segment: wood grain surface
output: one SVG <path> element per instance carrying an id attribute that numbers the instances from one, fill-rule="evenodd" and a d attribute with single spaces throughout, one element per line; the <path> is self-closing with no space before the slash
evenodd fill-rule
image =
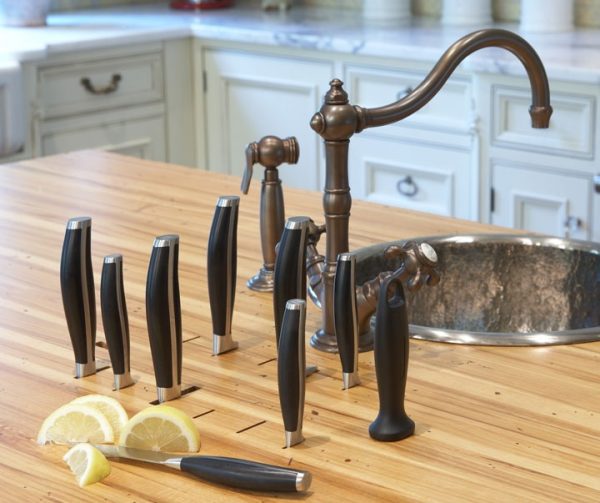
<path id="1" fill-rule="evenodd" d="M 416 423 L 416 435 L 402 442 L 386 444 L 370 440 L 367 428 L 376 415 L 378 402 L 372 352 L 359 355 L 362 386 L 342 392 L 339 357 L 318 352 L 307 346 L 307 362 L 318 364 L 320 371 L 307 379 L 304 444 L 285 450 L 277 390 L 271 295 L 249 292 L 244 283 L 261 265 L 258 213 L 259 180 L 254 180 L 249 194 L 240 200 L 238 274 L 233 331 L 240 350 L 217 357 L 211 356 L 211 327 L 205 266 L 207 238 L 217 196 L 240 193 L 238 178 L 98 152 L 89 151 L 0 165 L 0 484 L 3 501 L 155 501 L 190 502 L 303 500 L 314 501 L 432 501 L 583 502 L 600 501 L 600 343 L 540 348 L 467 347 L 411 340 L 406 410 Z M 198 386 L 197 390 L 171 403 L 191 415 L 201 434 L 203 454 L 234 456 L 310 470 L 315 478 L 310 492 L 303 495 L 274 495 L 232 490 L 205 483 L 180 473 L 141 464 L 113 462 L 111 475 L 102 482 L 81 490 L 61 458 L 67 448 L 36 445 L 35 438 L 42 421 L 56 407 L 82 394 L 103 393 L 119 399 L 131 416 L 156 398 L 145 318 L 144 295 L 148 260 L 155 235 L 177 232 L 181 237 L 179 269 L 184 338 L 183 387 Z M 74 361 L 62 307 L 59 283 L 60 252 L 67 218 L 80 215 L 92 216 L 92 253 L 97 290 L 103 256 L 116 252 L 124 254 L 124 278 L 131 332 L 131 363 L 136 385 L 114 393 L 111 368 L 77 381 L 72 375 Z M 491 227 L 355 201 L 352 209 L 350 249 L 383 241 L 427 235 L 495 230 Z M 285 189 L 286 216 L 308 214 L 322 223 L 321 194 Z M 320 313 L 311 304 L 307 319 L 307 340 L 320 323 Z M 98 366 L 109 360 L 107 350 L 97 347 Z M 98 342 L 105 340 L 98 315 Z"/>

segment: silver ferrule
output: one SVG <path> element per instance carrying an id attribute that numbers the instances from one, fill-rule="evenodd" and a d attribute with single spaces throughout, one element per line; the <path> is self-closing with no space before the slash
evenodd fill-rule
<path id="1" fill-rule="evenodd" d="M 167 388 L 161 387 L 157 387 L 157 396 L 159 403 L 163 403 L 163 402 L 175 399 L 181 396 L 181 386 L 178 384 Z"/>
<path id="2" fill-rule="evenodd" d="M 301 310 L 305 309 L 306 303 L 304 300 L 300 299 L 291 299 L 286 302 L 286 309 L 289 310 Z"/>
<path id="3" fill-rule="evenodd" d="M 213 355 L 217 355 L 231 351 L 238 348 L 238 343 L 232 339 L 231 333 L 224 335 L 213 334 Z"/>
<path id="4" fill-rule="evenodd" d="M 235 207 L 239 206 L 240 198 L 239 196 L 220 196 L 217 202 L 217 207 Z"/>
<path id="5" fill-rule="evenodd" d="M 79 217 L 70 218 L 67 224 L 67 229 L 84 229 L 91 226 L 91 217 L 83 216 Z"/>
<path id="6" fill-rule="evenodd" d="M 91 361 L 87 363 L 75 363 L 75 377 L 80 378 L 95 374 L 96 372 L 96 365 L 95 361 Z"/>
<path id="7" fill-rule="evenodd" d="M 347 373 L 345 371 L 343 374 L 343 389 L 346 390 L 360 384 L 360 379 L 357 371 L 353 372 Z"/>
<path id="8" fill-rule="evenodd" d="M 302 433 L 302 428 L 292 432 L 288 431 L 285 431 L 285 448 L 288 448 L 298 444 L 304 441 L 304 437 Z"/>
<path id="9" fill-rule="evenodd" d="M 344 262 L 353 260 L 354 255 L 353 253 L 345 252 L 344 253 L 340 253 L 337 258 L 338 261 L 344 261 Z"/>
<path id="10" fill-rule="evenodd" d="M 121 389 L 125 388 L 134 384 L 134 381 L 129 372 L 122 374 L 114 374 L 114 390 L 117 391 Z"/>
<path id="11" fill-rule="evenodd" d="M 179 243 L 179 235 L 173 234 L 158 236 L 154 240 L 153 247 L 155 248 L 170 247 L 175 245 Z"/>
<path id="12" fill-rule="evenodd" d="M 117 264 L 122 263 L 123 259 L 123 255 L 121 254 L 113 254 L 105 256 L 103 262 L 106 264 Z"/>
<path id="13" fill-rule="evenodd" d="M 307 228 L 310 220 L 310 218 L 306 216 L 294 216 L 296 217 L 291 217 L 287 219 L 285 226 L 286 229 L 298 229 Z"/>
<path id="14" fill-rule="evenodd" d="M 312 476 L 310 472 L 298 472 L 296 479 L 296 492 L 303 492 L 308 490 L 312 482 Z"/>

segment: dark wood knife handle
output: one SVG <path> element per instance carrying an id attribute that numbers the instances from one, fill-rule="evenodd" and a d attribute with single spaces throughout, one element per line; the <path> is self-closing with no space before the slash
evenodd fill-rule
<path id="1" fill-rule="evenodd" d="M 334 281 L 333 301 L 334 305 L 334 329 L 343 372 L 350 373 L 357 371 L 358 342 L 358 327 L 355 282 L 355 256 L 349 253 L 343 253 L 338 256 Z"/>

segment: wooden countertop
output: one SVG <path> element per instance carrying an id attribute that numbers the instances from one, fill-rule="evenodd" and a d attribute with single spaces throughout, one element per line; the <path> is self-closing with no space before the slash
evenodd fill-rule
<path id="1" fill-rule="evenodd" d="M 211 326 L 205 272 L 207 235 L 218 195 L 239 193 L 238 178 L 92 151 L 25 161 L 0 167 L 0 473 L 4 501 L 248 501 L 286 499 L 357 501 L 599 501 L 600 493 L 600 343 L 540 348 L 505 348 L 471 347 L 412 341 L 405 407 L 416 423 L 416 435 L 399 443 L 379 443 L 369 439 L 367 427 L 377 414 L 377 395 L 372 353 L 360 354 L 362 386 L 342 392 L 339 358 L 307 348 L 307 361 L 317 363 L 321 371 L 307 379 L 304 444 L 285 450 L 277 390 L 271 295 L 248 291 L 244 282 L 261 266 L 258 221 L 259 183 L 256 179 L 240 207 L 237 293 L 233 329 L 241 349 L 218 357 L 211 357 Z M 155 400 L 155 385 L 146 330 L 144 296 L 148 258 L 156 234 L 180 233 L 180 280 L 184 341 L 183 387 L 196 386 L 200 388 L 172 403 L 193 416 L 203 441 L 201 453 L 242 457 L 311 470 L 315 478 L 310 493 L 303 495 L 270 495 L 224 489 L 166 469 L 113 462 L 111 475 L 102 482 L 81 490 L 61 458 L 65 447 L 36 445 L 35 438 L 42 419 L 58 406 L 81 394 L 102 393 L 118 398 L 131 415 Z M 62 308 L 59 281 L 59 261 L 66 220 L 79 214 L 93 217 L 92 250 L 97 289 L 103 255 L 115 252 L 124 253 L 124 281 L 130 321 L 132 370 L 138 384 L 118 392 L 113 392 L 111 369 L 77 381 L 72 377 L 73 357 Z M 489 227 L 355 201 L 352 212 L 350 243 L 352 249 L 382 241 L 425 235 L 494 230 Z M 308 214 L 322 222 L 321 194 L 287 189 L 285 193 L 287 215 Z M 307 339 L 320 322 L 320 313 L 311 304 L 307 321 Z M 97 347 L 97 360 L 108 362 L 107 350 Z M 104 338 L 98 315 L 98 342 Z"/>

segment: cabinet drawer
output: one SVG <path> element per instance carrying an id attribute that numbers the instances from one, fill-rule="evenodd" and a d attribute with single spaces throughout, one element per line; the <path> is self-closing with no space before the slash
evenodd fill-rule
<path id="1" fill-rule="evenodd" d="M 573 94 L 567 95 L 551 91 L 551 103 L 553 110 L 549 129 L 532 129 L 529 111 L 531 100 L 530 90 L 500 86 L 492 86 L 492 142 L 495 146 L 515 148 L 520 150 L 591 159 L 594 154 L 594 145 L 596 102 L 593 96 Z"/>
<path id="2" fill-rule="evenodd" d="M 162 59 L 160 51 L 121 57 L 99 59 L 76 64 L 63 64 L 40 68 L 38 75 L 39 96 L 43 117 L 50 118 L 94 111 L 98 111 L 146 103 L 163 99 L 163 80 Z M 81 79 L 88 79 L 90 89 L 86 89 Z"/>
<path id="3" fill-rule="evenodd" d="M 469 82 L 454 78 L 449 80 L 432 100 L 419 111 L 399 123 L 401 125 L 425 128 L 429 130 L 436 130 L 456 132 L 467 132 L 473 121 L 471 86 Z M 426 74 L 406 71 L 392 71 L 365 67 L 349 66 L 346 71 L 346 81 L 348 86 L 351 102 L 356 105 L 369 108 L 383 106 L 398 100 L 407 94 L 423 80 Z"/>

